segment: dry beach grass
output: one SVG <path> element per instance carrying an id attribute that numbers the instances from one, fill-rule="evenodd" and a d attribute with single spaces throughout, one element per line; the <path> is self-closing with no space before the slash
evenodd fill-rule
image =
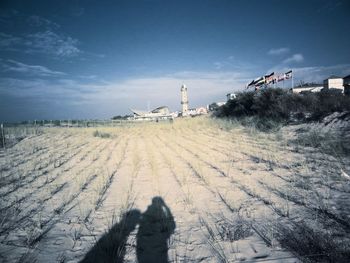
<path id="1" fill-rule="evenodd" d="M 346 176 L 350 170 L 350 161 L 348 157 L 305 145 L 291 143 L 290 134 L 283 130 L 275 132 L 262 132 L 252 128 L 245 128 L 238 123 L 205 118 L 179 119 L 172 123 L 153 123 L 127 124 L 117 127 L 81 128 L 43 128 L 42 132 L 28 136 L 13 147 L 1 152 L 0 159 L 0 262 L 94 262 L 98 259 L 102 262 L 112 259 L 116 262 L 134 262 L 142 256 L 151 258 L 166 254 L 169 262 L 258 262 L 262 261 L 283 262 L 313 261 L 318 262 L 346 262 L 350 255 L 350 209 L 349 204 L 350 182 Z M 163 248 L 149 253 L 148 245 Z M 149 244 L 144 244 L 144 236 L 153 236 Z"/>

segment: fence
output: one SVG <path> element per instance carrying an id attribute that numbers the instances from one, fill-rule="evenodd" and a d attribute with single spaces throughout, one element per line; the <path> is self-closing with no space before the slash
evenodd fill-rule
<path id="1" fill-rule="evenodd" d="M 108 126 L 112 127 L 114 126 L 121 125 L 121 121 L 115 122 L 117 121 L 77 121 L 39 121 L 33 120 L 35 121 L 28 121 L 20 123 L 0 123 L 0 148 L 10 147 L 27 136 L 38 135 L 42 133 L 43 128 L 64 127 L 91 127 Z"/>
<path id="2" fill-rule="evenodd" d="M 37 121 L 39 120 L 36 120 L 32 121 L 26 121 L 19 123 L 4 123 L 4 128 L 9 127 L 88 127 L 109 126 L 118 126 L 127 123 L 131 123 L 135 121 L 131 120 L 43 120 Z"/>
<path id="3" fill-rule="evenodd" d="M 2 137 L 0 137 L 2 145 L 2 148 L 5 148 L 6 147 L 5 142 L 4 130 L 4 126 L 2 122 L 0 125 L 0 136 Z"/>
<path id="4" fill-rule="evenodd" d="M 43 128 L 73 128 L 104 127 L 115 127 L 129 124 L 133 124 L 145 122 L 166 121 L 172 121 L 169 119 L 147 119 L 142 120 L 138 119 L 131 119 L 127 120 L 123 119 L 121 120 L 41 120 L 27 121 L 19 123 L 1 123 L 0 134 L 0 147 L 5 148 L 26 137 L 29 135 L 36 135 L 41 134 Z"/>

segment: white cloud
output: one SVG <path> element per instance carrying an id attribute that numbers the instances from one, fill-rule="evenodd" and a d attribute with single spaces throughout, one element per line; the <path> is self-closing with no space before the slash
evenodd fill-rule
<path id="1" fill-rule="evenodd" d="M 47 19 L 40 16 L 34 15 L 27 17 L 27 21 L 31 26 L 36 27 L 48 29 L 56 29 L 60 28 L 60 25 L 52 21 Z"/>
<path id="2" fill-rule="evenodd" d="M 215 68 L 218 69 L 222 69 L 225 64 L 224 62 L 220 62 L 218 61 L 213 63 Z"/>
<path id="3" fill-rule="evenodd" d="M 203 72 L 176 72 L 162 76 L 136 77 L 123 80 L 104 82 L 97 77 L 93 76 L 85 78 L 70 79 L 65 76 L 54 78 L 34 78 L 28 79 L 0 78 L 0 96 L 11 97 L 13 101 L 20 100 L 35 101 L 39 99 L 49 105 L 64 105 L 59 111 L 67 118 L 74 116 L 78 118 L 107 118 L 119 114 L 129 114 L 129 108 L 146 109 L 149 101 L 151 108 L 163 105 L 169 106 L 171 110 L 180 110 L 180 87 L 183 82 L 188 88 L 190 108 L 208 104 L 214 101 L 224 101 L 226 93 L 243 90 L 246 83 L 257 77 L 256 72 L 247 71 Z M 297 67 L 291 68 L 284 63 L 270 70 L 279 73 L 283 73 L 293 69 L 294 82 L 296 86 L 301 80 L 305 82 L 321 82 L 332 74 L 343 76 L 350 74 L 350 64 L 335 65 L 331 66 Z M 291 83 L 285 83 L 287 87 Z"/>
<path id="4" fill-rule="evenodd" d="M 0 47 L 7 50 L 12 49 L 14 45 L 19 45 L 17 44 L 21 43 L 22 39 L 21 37 L 16 37 L 10 34 L 5 34 L 7 33 L 0 32 Z"/>
<path id="5" fill-rule="evenodd" d="M 54 56 L 55 57 L 74 57 L 82 52 L 78 47 L 79 41 L 69 36 L 62 34 L 58 34 L 50 30 L 46 30 L 48 31 L 38 32 L 21 36 L 15 36 L 8 34 L 0 32 L 0 47 L 4 50 L 9 50 L 22 52 L 29 53 L 41 53 Z"/>
<path id="6" fill-rule="evenodd" d="M 61 35 L 49 30 L 44 32 L 38 32 L 34 34 L 30 34 L 26 36 L 26 40 L 28 40 L 23 43 L 28 47 L 27 53 L 42 53 L 55 55 L 59 57 L 70 57 L 75 56 L 81 52 L 77 46 L 78 44 L 78 40 L 65 35 Z"/>
<path id="7" fill-rule="evenodd" d="M 338 64 L 340 65 L 325 66 L 321 66 L 299 67 L 289 67 L 285 65 L 279 65 L 269 70 L 269 71 L 273 71 L 279 73 L 284 73 L 292 69 L 295 82 L 296 85 L 299 81 L 308 82 L 322 83 L 324 79 L 332 75 L 338 75 L 343 77 L 350 74 L 350 64 Z"/>
<path id="8" fill-rule="evenodd" d="M 285 64 L 297 62 L 298 63 L 304 61 L 304 58 L 302 54 L 294 54 L 293 56 L 289 57 L 282 62 L 285 63 Z"/>
<path id="9" fill-rule="evenodd" d="M 17 23 L 25 25 L 27 29 L 25 31 L 34 33 L 26 33 L 14 35 L 4 32 L 0 32 L 0 49 L 7 51 L 14 51 L 28 53 L 40 53 L 62 58 L 69 57 L 73 57 L 83 52 L 78 48 L 79 41 L 72 37 L 58 31 L 60 29 L 60 25 L 52 21 L 37 15 L 28 16 L 16 13 L 11 15 L 8 17 L 16 21 Z"/>
<path id="10" fill-rule="evenodd" d="M 90 75 L 79 75 L 79 78 L 83 79 L 94 80 L 92 79 L 97 79 L 98 78 L 97 75 L 92 75 L 94 74 Z"/>
<path id="11" fill-rule="evenodd" d="M 189 90 L 190 98 L 195 104 L 205 104 L 220 99 L 224 100 L 227 92 L 242 89 L 249 78 L 244 74 L 236 72 L 225 72 L 221 73 L 209 72 L 179 72 L 159 77 L 152 77 L 134 78 L 119 82 L 109 83 L 102 85 L 85 85 L 84 88 L 95 91 L 82 96 L 86 99 L 96 100 L 102 100 L 107 98 L 112 99 L 124 99 L 132 101 L 137 104 L 139 104 L 149 100 L 156 104 L 165 104 L 176 105 L 182 83 L 186 84 Z"/>
<path id="12" fill-rule="evenodd" d="M 65 75 L 65 73 L 51 70 L 44 66 L 38 65 L 30 65 L 26 64 L 13 60 L 6 60 L 8 61 L 2 63 L 1 65 L 4 70 L 5 71 L 9 71 L 27 74 L 31 76 L 60 76 Z"/>
<path id="13" fill-rule="evenodd" d="M 89 83 L 70 79 L 36 79 L 28 80 L 9 78 L 4 78 L 0 79 L 0 87 L 9 87 L 6 89 L 0 89 L 0 93 L 5 93 L 12 96 L 18 96 L 32 98 L 39 97 L 54 102 L 63 101 L 72 105 L 94 105 L 91 107 L 100 107 L 97 105 L 112 105 L 114 112 L 127 112 L 129 108 L 137 108 L 142 109 L 147 107 L 147 101 L 151 101 L 151 106 L 167 105 L 174 110 L 180 109 L 180 89 L 182 82 L 187 85 L 189 92 L 189 99 L 191 107 L 208 104 L 214 101 L 224 101 L 226 93 L 243 89 L 246 82 L 250 80 L 252 76 L 247 73 L 235 72 L 177 72 L 175 73 L 158 77 L 153 77 L 131 78 L 126 80 L 103 83 L 97 80 L 92 79 Z"/>
<path id="14" fill-rule="evenodd" d="M 339 64 L 341 65 L 325 66 L 324 66 L 302 67 L 293 69 L 295 73 L 294 75 L 297 80 L 301 80 L 305 82 L 315 82 L 322 83 L 324 79 L 328 78 L 332 75 L 338 75 L 342 77 L 343 77 L 350 74 L 350 64 Z"/>
<path id="15" fill-rule="evenodd" d="M 289 53 L 290 49 L 285 47 L 281 47 L 283 48 L 270 49 L 268 52 L 269 55 L 282 55 L 288 53 Z"/>
<path id="16" fill-rule="evenodd" d="M 25 79 L 13 78 L 7 77 L 9 78 L 0 78 L 0 94 L 8 95 L 14 98 L 20 98 L 33 99 L 40 98 L 41 101 L 46 101 L 52 103 L 59 103 L 64 102 L 69 104 L 73 104 L 77 102 L 85 103 L 89 102 L 84 99 L 84 93 L 81 89 L 80 83 L 73 80 L 61 79 L 63 80 L 46 79 L 41 78 Z"/>
<path id="17" fill-rule="evenodd" d="M 222 60 L 216 61 L 213 63 L 215 69 L 220 70 L 224 68 L 226 68 L 227 71 L 230 68 L 232 68 L 233 62 L 235 59 L 236 58 L 232 55 Z"/>

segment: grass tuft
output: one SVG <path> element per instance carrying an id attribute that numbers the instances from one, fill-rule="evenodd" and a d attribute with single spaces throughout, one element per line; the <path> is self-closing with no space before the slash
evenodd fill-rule
<path id="1" fill-rule="evenodd" d="M 111 138 L 111 134 L 105 132 L 101 132 L 101 131 L 96 130 L 93 132 L 93 136 L 95 137 L 106 138 Z"/>
<path id="2" fill-rule="evenodd" d="M 302 222 L 297 224 L 292 227 L 285 225 L 280 224 L 278 227 L 278 239 L 282 246 L 287 248 L 297 253 L 301 258 L 305 262 L 347 262 L 350 257 L 350 248 L 346 242 L 338 244 L 333 239 L 331 234 L 321 230 L 315 230 L 310 227 L 305 223 Z"/>

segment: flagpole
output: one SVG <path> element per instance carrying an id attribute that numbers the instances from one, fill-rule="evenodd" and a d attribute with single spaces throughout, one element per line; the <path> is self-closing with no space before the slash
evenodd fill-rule
<path id="1" fill-rule="evenodd" d="M 292 90 L 294 87 L 294 75 L 293 77 L 294 73 L 292 70 Z"/>

